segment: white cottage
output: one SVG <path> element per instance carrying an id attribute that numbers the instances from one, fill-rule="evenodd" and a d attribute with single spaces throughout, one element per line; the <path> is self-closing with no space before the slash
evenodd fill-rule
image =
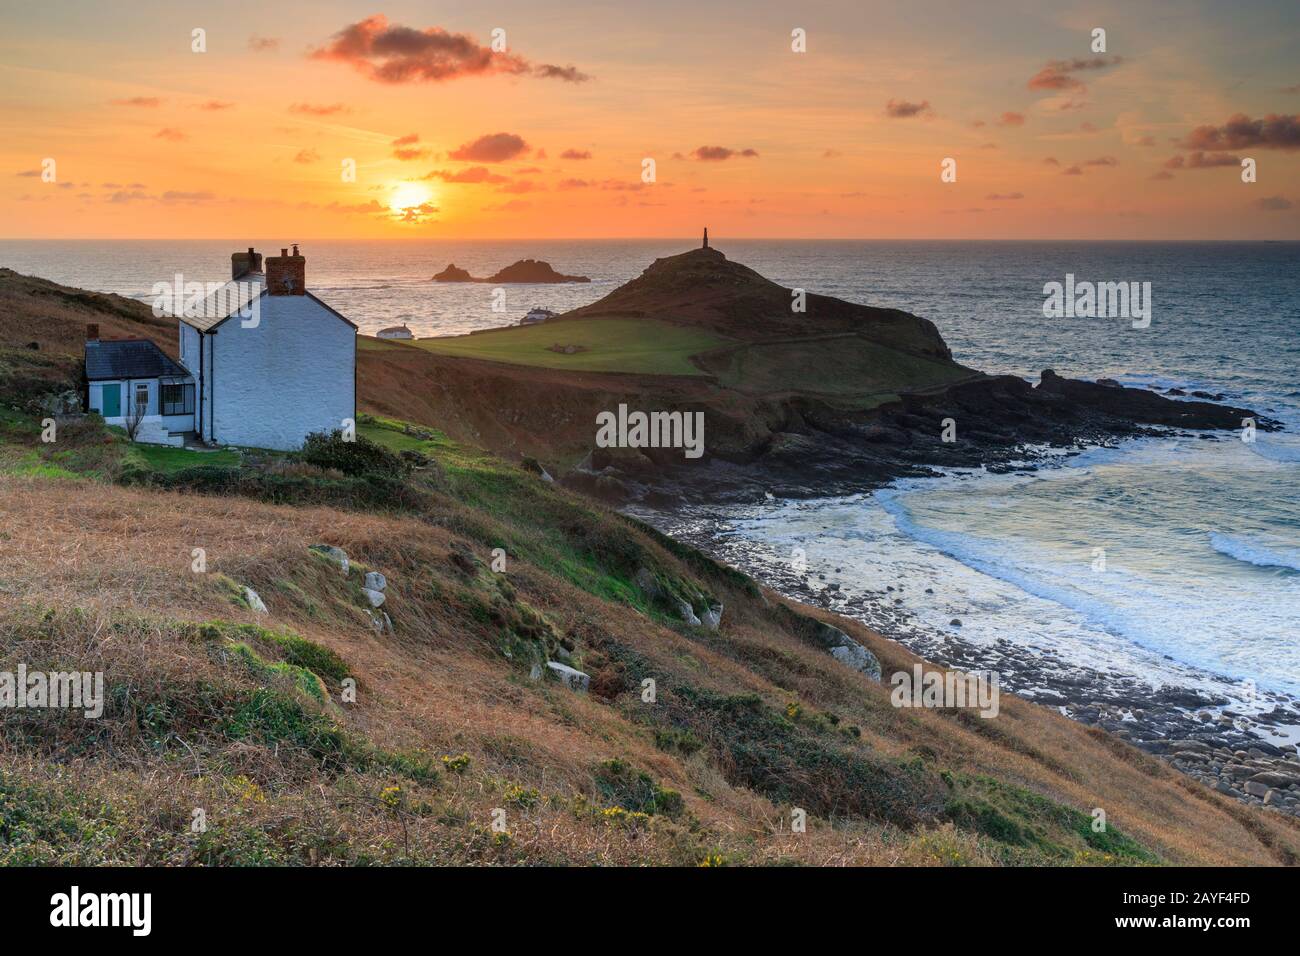
<path id="1" fill-rule="evenodd" d="M 305 259 L 294 245 L 292 255 L 284 248 L 279 257 L 268 257 L 264 274 L 261 255 L 252 250 L 232 255 L 232 280 L 183 313 L 179 320 L 179 368 L 150 341 L 86 343 L 89 408 L 100 411 L 111 424 L 127 424 L 128 416 L 142 417 L 136 440 L 178 444 L 192 437 L 208 443 L 288 450 L 299 448 L 308 432 L 337 430 L 356 415 L 356 326 L 305 289 Z"/>

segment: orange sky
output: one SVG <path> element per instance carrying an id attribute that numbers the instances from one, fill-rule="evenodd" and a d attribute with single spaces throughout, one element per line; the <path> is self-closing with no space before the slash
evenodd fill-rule
<path id="1" fill-rule="evenodd" d="M 404 3 L 376 8 L 350 3 L 133 3 L 49 2 L 0 12 L 0 236 L 23 238 L 206 238 L 277 234 L 300 238 L 689 236 L 706 222 L 717 236 L 1008 238 L 1300 238 L 1300 72 L 1294 57 L 1300 19 L 1297 3 L 1253 3 L 1248 16 L 1216 3 L 783 3 Z M 1256 160 L 1258 182 L 1241 182 L 1242 158 Z M 941 161 L 956 159 L 956 182 L 941 182 Z M 791 50 L 793 29 L 806 30 L 807 53 Z M 1094 27 L 1106 29 L 1106 52 L 1092 50 Z M 655 160 L 656 182 L 641 179 L 645 159 Z M 505 51 L 492 51 L 493 29 L 504 29 Z M 204 29 L 205 52 L 192 51 L 194 29 Z M 46 159 L 54 159 L 53 182 L 41 178 Z M 355 161 L 355 183 L 343 178 L 347 160 Z"/>

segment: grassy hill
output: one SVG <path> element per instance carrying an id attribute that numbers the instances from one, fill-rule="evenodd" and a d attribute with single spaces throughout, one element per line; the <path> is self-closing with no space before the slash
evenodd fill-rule
<path id="1" fill-rule="evenodd" d="M 9 409 L 0 419 L 0 669 L 103 671 L 107 698 L 101 719 L 50 709 L 9 711 L 0 727 L 0 863 L 317 864 L 401 863 L 844 864 L 1121 864 L 1294 862 L 1300 843 L 1297 825 L 1228 800 L 1105 734 L 1004 694 L 999 717 L 891 707 L 887 687 L 833 659 L 815 640 L 818 620 L 831 622 L 875 652 L 887 674 L 916 662 L 906 650 L 851 622 L 785 602 L 738 573 L 498 458 L 428 430 L 391 420 L 365 420 L 362 435 L 409 457 L 411 472 L 346 474 L 285 454 L 239 453 L 237 464 L 179 451 L 157 462 L 90 420 L 43 445 L 32 417 Z M 592 677 L 587 694 L 533 672 L 543 659 L 566 659 Z M 361 585 L 367 570 L 383 572 L 391 629 L 377 630 Z M 719 629 L 684 624 L 675 601 L 725 605 Z M 352 559 L 347 574 L 311 546 L 339 546 Z M 794 807 L 808 811 L 807 833 L 790 832 Z M 1092 832 L 1092 808 L 1106 809 L 1108 831 Z M 243 588 L 261 595 L 267 613 L 251 610 Z M 203 548 L 207 567 L 194 571 L 194 548 Z M 206 830 L 193 829 L 195 807 L 203 810 Z M 504 810 L 505 832 L 491 828 L 497 810 Z"/>

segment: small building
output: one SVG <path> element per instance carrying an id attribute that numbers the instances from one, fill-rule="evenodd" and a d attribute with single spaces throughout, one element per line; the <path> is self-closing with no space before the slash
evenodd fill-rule
<path id="1" fill-rule="evenodd" d="M 376 333 L 376 338 L 387 339 L 400 339 L 409 340 L 414 339 L 412 332 L 404 322 L 402 325 L 389 327 L 382 329 Z"/>
<path id="2" fill-rule="evenodd" d="M 543 308 L 534 308 L 520 321 L 520 325 L 538 324 L 556 316 L 556 312 Z"/>
<path id="3" fill-rule="evenodd" d="M 195 439 L 204 443 L 290 450 L 300 448 L 307 433 L 340 429 L 356 417 L 356 325 L 305 289 L 305 260 L 296 246 L 266 260 L 266 272 L 262 271 L 262 256 L 252 249 L 232 255 L 232 280 L 213 288 L 201 299 L 171 310 L 178 317 L 179 363 L 171 361 L 152 341 L 104 342 L 89 334 L 86 348 L 89 408 L 100 412 L 110 423 L 126 426 L 133 418 L 158 419 L 139 422 L 136 441 L 176 444 Z"/>
<path id="4" fill-rule="evenodd" d="M 170 358 L 152 340 L 138 339 L 100 341 L 97 325 L 89 325 L 85 350 L 86 374 L 88 382 L 88 407 L 100 413 L 108 424 L 120 426 L 135 432 L 135 440 L 156 444 L 182 445 L 187 434 L 194 432 L 195 384 L 189 372 Z"/>

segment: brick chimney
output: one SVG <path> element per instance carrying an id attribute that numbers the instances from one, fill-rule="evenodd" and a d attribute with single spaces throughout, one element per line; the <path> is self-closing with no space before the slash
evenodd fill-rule
<path id="1" fill-rule="evenodd" d="M 253 247 L 249 247 L 246 254 L 238 252 L 231 255 L 232 271 L 232 280 L 237 280 L 249 273 L 261 274 L 262 270 L 262 255 L 255 252 Z"/>
<path id="2" fill-rule="evenodd" d="M 305 257 L 299 253 L 297 245 L 294 244 L 292 256 L 287 249 L 282 249 L 279 257 L 274 256 L 266 258 L 266 281 L 268 293 L 272 295 L 305 295 Z"/>
<path id="3" fill-rule="evenodd" d="M 99 325 L 93 323 L 86 326 L 86 337 L 88 341 L 99 341 Z"/>

